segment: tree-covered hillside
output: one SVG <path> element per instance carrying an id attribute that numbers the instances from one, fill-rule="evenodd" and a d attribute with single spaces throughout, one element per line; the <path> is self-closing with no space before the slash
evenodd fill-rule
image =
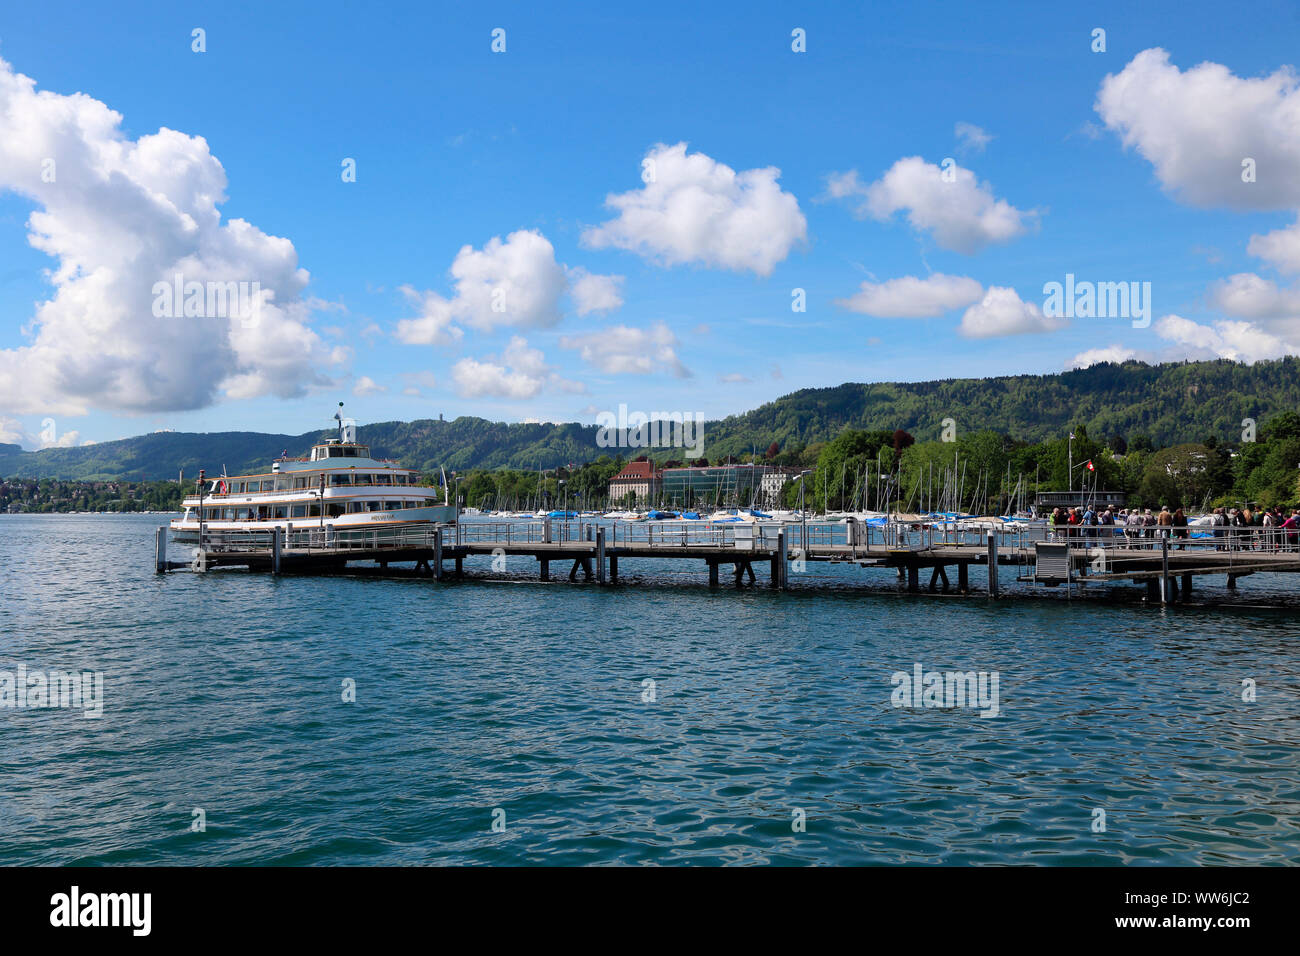
<path id="1" fill-rule="evenodd" d="M 1214 438 L 1230 442 L 1241 440 L 1242 421 L 1300 409 L 1300 359 L 1288 358 L 1249 366 L 1224 360 L 1151 366 L 1142 363 L 1106 364 L 1060 374 L 906 383 L 849 384 L 794 392 L 746 413 L 704 424 L 704 455 L 712 460 L 764 452 L 774 444 L 783 452 L 830 440 L 846 429 L 884 431 L 905 430 L 919 441 L 940 439 L 947 418 L 958 435 L 991 430 L 1018 441 L 1039 442 L 1060 437 L 1069 427 L 1082 425 L 1098 441 L 1134 441 L 1159 448 Z M 81 447 L 26 452 L 15 445 L 0 445 L 0 476 L 32 478 L 156 480 L 174 478 L 182 467 L 191 478 L 200 468 L 233 473 L 264 466 L 286 449 L 292 455 L 304 455 L 312 443 L 332 431 L 326 429 L 297 436 L 239 432 L 204 434 L 166 432 Z M 360 436 L 376 453 L 424 470 L 534 469 L 593 461 L 616 450 L 598 447 L 595 426 L 503 423 L 465 416 L 452 421 L 383 422 L 361 426 Z M 652 450 L 659 461 L 682 457 L 681 450 Z M 691 406 L 690 392 L 682 391 L 682 407 Z"/>

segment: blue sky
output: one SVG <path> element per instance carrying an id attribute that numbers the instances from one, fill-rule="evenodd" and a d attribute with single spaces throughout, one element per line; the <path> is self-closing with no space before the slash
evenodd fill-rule
<path id="1" fill-rule="evenodd" d="M 1293 194 L 1300 94 L 1277 71 L 1296 62 L 1300 6 L 1263 2 L 1245 11 L 1208 3 L 1096 4 L 1073 12 L 1030 3 L 816 4 L 795 14 L 788 4 L 495 4 L 120 4 L 87 13 L 80 4 L 9 5 L 0 16 L 0 60 L 58 98 L 79 93 L 122 115 L 118 129 L 68 133 L 66 102 L 21 98 L 0 151 L 0 433 L 29 447 L 53 441 L 105 440 L 159 429 L 301 431 L 326 425 L 337 400 L 363 422 L 454 415 L 591 422 L 606 408 L 736 413 L 802 387 L 1062 370 L 1091 349 L 1149 359 L 1224 356 L 1250 360 L 1288 353 L 1297 342 L 1289 229 L 1300 203 Z M 141 315 L 152 279 L 198 257 L 198 275 L 257 280 L 276 289 L 276 336 L 231 345 L 219 320 Z M 219 227 L 244 219 L 259 233 L 252 246 L 226 236 L 133 256 L 170 229 L 171 149 L 198 170 L 225 170 Z M 1124 317 L 1042 320 L 1043 285 L 1069 274 L 1096 281 L 1151 282 L 1154 323 L 1137 329 Z M 658 144 L 682 144 L 708 176 L 726 182 L 726 168 L 767 196 L 670 191 L 662 209 L 642 180 L 642 162 Z M 975 237 L 945 238 L 946 206 L 916 218 L 926 174 L 948 157 L 971 179 L 963 195 L 1011 210 L 975 210 Z M 533 233 L 508 292 L 528 307 L 494 319 L 448 273 L 466 246 L 465 270 L 487 291 L 518 233 Z M 875 287 L 875 315 L 841 305 L 868 283 L 956 278 L 937 314 L 899 315 L 899 289 Z M 1217 186 L 1225 167 L 1198 159 L 1226 137 L 1261 162 L 1257 188 Z M 186 135 L 123 172 L 101 154 L 104 142 L 132 145 L 166 127 Z M 580 313 L 574 270 L 609 278 L 618 305 Z M 36 185 L 25 170 L 46 150 L 60 162 L 56 184 Z M 1095 109 L 1104 78 L 1127 70 L 1131 81 L 1106 110 Z M 650 220 L 621 222 L 609 195 L 625 194 Z M 45 211 L 56 239 L 33 248 L 31 218 Z M 285 245 L 286 239 L 308 282 L 282 270 Z M 99 279 L 52 274 L 64 257 Z M 1223 67 L 1193 83 L 1188 72 L 1206 61 Z M 192 29 L 206 30 L 206 53 L 192 52 Z M 506 52 L 491 52 L 492 29 L 505 29 Z M 792 52 L 792 29 L 805 29 L 807 52 Z M 914 183 L 895 164 L 920 156 Z M 791 311 L 794 288 L 806 290 L 806 312 Z M 1106 52 L 1091 51 L 1095 27 L 1106 30 Z M 356 160 L 356 182 L 341 180 L 343 159 Z M 1134 59 L 1157 47 L 1168 61 Z"/>

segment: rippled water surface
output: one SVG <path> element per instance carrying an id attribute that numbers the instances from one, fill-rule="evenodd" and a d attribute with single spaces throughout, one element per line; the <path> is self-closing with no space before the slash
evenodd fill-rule
<path id="1" fill-rule="evenodd" d="M 421 863 L 926 863 L 1163 864 L 1300 862 L 1300 622 L 1282 597 L 1297 581 L 1244 578 L 1242 593 L 1283 607 L 1218 608 L 1212 584 L 1199 591 L 1205 606 L 1164 611 L 1132 601 L 1133 587 L 1085 600 L 904 596 L 883 571 L 826 567 L 781 595 L 765 588 L 708 590 L 702 566 L 623 565 L 619 587 L 537 581 L 533 562 L 511 557 L 506 581 L 485 581 L 486 561 L 463 583 L 353 576 L 276 578 L 239 571 L 153 574 L 153 530 L 164 516 L 0 516 L 0 670 L 102 670 L 106 703 L 100 720 L 62 709 L 0 708 L 0 863 L 310 864 Z M 999 672 L 1000 713 L 891 706 L 892 673 L 924 669 Z M 1256 682 L 1257 700 L 1242 701 L 1243 679 Z M 355 680 L 356 703 L 342 701 L 344 680 Z M 206 831 L 191 830 L 196 808 L 206 816 Z M 807 832 L 791 827 L 801 810 Z"/>

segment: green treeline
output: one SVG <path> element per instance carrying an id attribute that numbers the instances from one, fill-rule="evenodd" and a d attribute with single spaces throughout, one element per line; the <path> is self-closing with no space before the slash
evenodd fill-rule
<path id="1" fill-rule="evenodd" d="M 183 489 L 174 481 L 136 482 L 126 481 L 66 481 L 46 478 L 41 480 L 27 479 L 0 480 L 0 513 L 11 511 L 34 512 L 120 512 L 179 511 Z"/>

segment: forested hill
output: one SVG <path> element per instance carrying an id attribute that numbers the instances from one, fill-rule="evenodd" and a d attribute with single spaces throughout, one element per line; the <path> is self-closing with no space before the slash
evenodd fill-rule
<path id="1" fill-rule="evenodd" d="M 1148 435 L 1157 447 L 1202 440 L 1209 436 L 1238 441 L 1244 417 L 1263 421 L 1276 412 L 1300 409 L 1300 359 L 1289 358 L 1246 366 L 1226 360 L 1151 366 L 1142 363 L 1106 364 L 1060 374 L 906 383 L 850 384 L 795 392 L 748 412 L 704 425 L 704 454 L 711 459 L 766 450 L 774 441 L 783 449 L 829 439 L 844 428 L 907 430 L 919 440 L 940 438 L 944 418 L 952 418 L 959 433 L 990 429 L 1030 442 L 1058 436 L 1071 426 L 1085 425 L 1091 437 Z M 155 480 L 175 477 L 181 467 L 192 478 L 201 466 L 216 474 L 224 467 L 232 474 L 265 466 L 283 451 L 301 456 L 330 429 L 295 436 L 242 432 L 200 434 L 165 432 L 88 446 L 25 452 L 19 446 L 0 444 L 0 477 Z M 611 451 L 597 446 L 595 426 L 497 423 L 464 416 L 450 422 L 423 420 L 362 425 L 359 436 L 378 454 L 423 469 L 515 468 L 532 469 L 593 460 Z M 688 390 L 683 389 L 682 412 L 692 404 Z"/>

